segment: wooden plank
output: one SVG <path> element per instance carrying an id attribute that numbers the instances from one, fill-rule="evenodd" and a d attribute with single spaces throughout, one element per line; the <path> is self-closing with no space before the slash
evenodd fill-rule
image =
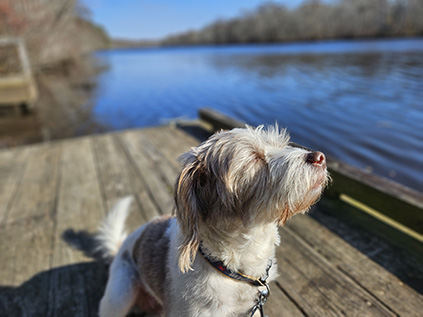
<path id="1" fill-rule="evenodd" d="M 48 306 L 49 283 L 50 275 L 48 269 L 50 262 L 52 236 L 54 225 L 53 221 L 46 221 L 45 216 L 27 221 L 19 221 L 0 228 L 0 239 L 2 242 L 0 246 L 0 316 L 36 316 L 45 311 Z"/>
<path id="2" fill-rule="evenodd" d="M 105 214 L 92 148 L 88 138 L 82 138 L 63 143 L 63 152 L 61 166 L 61 182 L 59 190 L 57 213 L 57 222 L 55 231 L 54 250 L 51 265 L 51 274 L 49 300 L 49 308 L 45 315 L 62 316 L 93 316 L 97 314 L 98 303 L 102 295 L 102 291 L 106 281 L 107 271 L 105 266 L 97 262 L 93 262 L 89 254 L 93 248 L 93 235 Z M 84 254 L 80 249 L 84 249 L 88 255 Z"/>
<path id="3" fill-rule="evenodd" d="M 216 111 L 210 108 L 203 108 L 199 110 L 199 115 L 200 119 L 205 121 L 211 124 L 216 132 L 222 129 L 225 130 L 229 130 L 235 128 L 241 128 L 245 127 L 245 123 L 241 121 L 232 118 Z"/>
<path id="4" fill-rule="evenodd" d="M 45 216 L 51 216 L 52 211 L 51 208 L 56 189 L 57 181 L 58 166 L 60 155 L 60 144 L 44 144 L 35 148 L 35 153 L 32 154 L 30 158 L 18 191 L 15 197 L 10 210 L 4 222 L 7 224 L 12 222 L 30 217 Z"/>
<path id="5" fill-rule="evenodd" d="M 56 190 L 59 178 L 58 169 L 60 154 L 60 145 L 44 145 L 37 147 L 32 151 L 31 160 L 26 169 L 7 218 L 5 224 L 0 231 L 4 236 L 0 241 L 10 241 L 10 243 L 1 244 L 0 248 L 10 248 L 1 252 L 4 263 L 0 272 L 0 279 L 4 285 L 18 285 L 26 280 L 34 274 L 49 267 L 49 255 L 51 251 L 51 239 L 54 217 Z"/>
<path id="6" fill-rule="evenodd" d="M 361 202 L 406 226 L 418 233 L 423 235 L 423 194 L 399 184 L 341 162 L 331 160 L 328 164 L 328 168 L 331 174 L 333 181 L 332 185 L 328 188 L 327 193 L 337 197 L 344 193 L 353 198 Z"/>
<path id="7" fill-rule="evenodd" d="M 143 140 L 138 131 L 133 132 L 126 132 L 120 135 L 119 139 L 122 143 L 127 155 L 135 167 L 138 175 L 145 185 L 148 190 L 148 195 L 161 214 L 167 214 L 171 212 L 173 204 L 173 184 L 169 184 L 166 175 L 163 173 L 160 161 L 155 160 L 153 156 L 149 154 L 142 148 Z"/>
<path id="8" fill-rule="evenodd" d="M 287 261 L 278 255 L 278 264 L 280 275 L 277 280 L 278 285 L 283 289 L 285 293 L 289 294 L 290 298 L 303 310 L 306 316 L 334 316 L 345 315 L 339 313 L 339 309 L 337 309 L 336 304 L 331 302 L 325 295 L 323 291 L 318 288 L 312 280 L 308 281 L 308 277 L 304 276 L 301 271 L 296 268 L 294 263 Z"/>
<path id="9" fill-rule="evenodd" d="M 58 196 L 56 235 L 54 254 L 52 261 L 52 267 L 56 267 L 64 265 L 92 260 L 77 250 L 70 248 L 67 242 L 61 238 L 66 229 L 85 230 L 86 232 L 95 233 L 100 222 L 105 217 L 105 210 L 100 190 L 100 186 L 97 175 L 91 144 L 89 138 L 83 138 L 63 143 L 63 152 L 61 166 L 61 181 Z"/>
<path id="10" fill-rule="evenodd" d="M 151 129 L 142 132 L 149 137 L 150 142 L 158 149 L 161 154 L 173 168 L 176 174 L 174 176 L 174 182 L 175 182 L 180 170 L 180 164 L 177 159 L 184 153 L 188 152 L 190 148 L 199 145 L 200 141 L 182 131 L 178 128 L 172 127 L 168 127 L 161 127 L 159 131 L 155 131 Z"/>
<path id="11" fill-rule="evenodd" d="M 150 129 L 143 131 L 143 134 L 147 136 L 152 144 L 158 149 L 175 170 L 179 170 L 179 164 L 177 158 L 183 153 L 190 149 L 186 143 L 182 142 L 179 136 L 175 135 L 178 129 L 167 127 L 163 127 L 159 131 Z M 168 141 L 171 140 L 171 142 Z"/>
<path id="12" fill-rule="evenodd" d="M 143 133 L 139 133 L 139 140 L 140 144 L 139 144 L 148 160 L 158 167 L 157 171 L 167 185 L 170 194 L 173 195 L 173 187 L 176 180 L 177 174 L 175 171 L 175 164 L 169 164 L 169 161 L 167 161 L 165 156 L 162 151 L 151 142 L 150 138 Z M 162 130 L 161 128 L 157 134 L 162 134 Z"/>
<path id="13" fill-rule="evenodd" d="M 90 240 L 105 212 L 118 199 L 129 194 L 135 195 L 137 201 L 130 223 L 135 227 L 159 213 L 169 213 L 171 209 L 173 185 L 180 168 L 175 158 L 199 142 L 177 129 L 166 127 L 144 131 L 135 131 L 69 141 L 62 143 L 19 149 L 17 153 L 0 152 L 0 186 L 0 206 L 0 213 L 3 209 L 4 224 L 0 226 L 0 240 L 13 242 L 0 244 L 0 285 L 0 315 L 44 315 L 77 316 L 96 315 L 99 300 L 102 295 L 107 276 L 107 269 L 77 248 L 89 247 Z M 416 316 L 422 307 L 422 297 L 332 233 L 308 217 L 297 216 L 282 229 L 282 245 L 277 252 L 280 275 L 276 283 L 271 283 L 272 295 L 265 307 L 265 313 L 272 316 L 329 315 L 397 315 Z M 25 152 L 32 158 L 26 161 Z M 54 253 L 51 257 L 52 246 Z"/>
<path id="14" fill-rule="evenodd" d="M 4 223 L 6 219 L 18 188 L 21 182 L 24 171 L 27 165 L 27 159 L 33 147 L 26 147 L 23 148 L 0 151 L 0 225 Z"/>
<path id="15" fill-rule="evenodd" d="M 325 214 L 329 214 L 337 218 L 359 227 L 371 233 L 376 236 L 380 237 L 394 246 L 397 246 L 406 250 L 423 267 L 423 243 L 406 233 L 382 221 L 355 207 L 340 200 L 330 198 L 324 195 L 316 208 L 320 210 Z"/>
<path id="16" fill-rule="evenodd" d="M 96 162 L 101 180 L 102 190 L 106 202 L 107 210 L 110 210 L 117 201 L 129 195 L 134 197 L 134 201 L 131 206 L 131 212 L 128 218 L 127 225 L 130 231 L 135 229 L 158 214 L 148 197 L 147 190 L 142 182 L 137 175 L 135 168 L 126 155 L 122 146 L 115 135 L 109 134 L 93 138 L 92 142 L 96 158 Z"/>
<path id="17" fill-rule="evenodd" d="M 273 282 L 269 284 L 271 294 L 268 299 L 268 300 L 264 306 L 264 312 L 266 316 L 276 317 L 281 316 L 305 316 L 301 309 L 292 301 L 288 297 L 279 286 L 277 282 Z"/>
<path id="18" fill-rule="evenodd" d="M 179 139 L 185 143 L 190 147 L 198 146 L 202 141 L 195 136 L 185 132 L 184 130 L 177 128 L 173 129 L 169 128 L 168 131 L 172 132 L 174 136 L 176 136 L 177 139 Z M 182 152 L 182 153 L 186 152 L 189 148 L 188 148 Z M 210 134 L 207 138 L 212 135 Z"/>
<path id="19" fill-rule="evenodd" d="M 52 249 L 52 240 L 54 225 L 55 202 L 57 186 L 60 181 L 59 166 L 60 144 L 44 145 L 30 148 L 31 158 L 23 174 L 22 180 L 16 194 L 16 198 L 13 202 L 7 222 L 0 228 L 0 268 L 0 314 L 11 316 L 34 316 L 41 311 L 45 311 L 48 304 L 48 288 L 50 275 L 48 271 L 50 264 L 50 257 Z"/>
<path id="20" fill-rule="evenodd" d="M 418 316 L 423 308 L 423 296 L 419 294 L 403 283 L 397 278 L 384 269 L 357 250 L 352 247 L 346 242 L 318 223 L 306 215 L 298 215 L 286 224 L 283 230 L 302 238 L 312 249 L 327 261 L 337 268 L 351 279 L 358 282 L 360 285 L 382 301 L 393 311 L 399 315 L 410 316 Z"/>
<path id="21" fill-rule="evenodd" d="M 198 146 L 202 142 L 192 135 L 189 134 L 182 129 L 177 127 L 170 126 L 162 128 L 163 133 L 159 134 L 164 136 L 163 141 L 164 143 L 168 139 L 169 146 L 175 153 L 176 157 L 188 151 L 192 147 Z M 169 140 L 175 141 L 170 143 Z"/>
<path id="22" fill-rule="evenodd" d="M 280 276 L 277 280 L 284 289 L 297 303 L 301 303 L 302 307 L 307 315 L 332 315 L 336 316 L 343 315 L 374 316 L 395 316 L 396 314 L 385 305 L 357 283 L 335 267 L 324 258 L 306 243 L 300 239 L 289 230 L 282 230 L 282 242 L 277 251 L 277 257 L 280 268 Z M 303 298 L 307 298 L 306 303 Z"/>

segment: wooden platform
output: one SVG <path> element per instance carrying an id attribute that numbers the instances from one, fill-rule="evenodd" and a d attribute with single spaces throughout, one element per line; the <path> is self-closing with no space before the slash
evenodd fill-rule
<path id="1" fill-rule="evenodd" d="M 0 151 L 0 316 L 96 316 L 99 299 L 102 295 L 107 277 L 107 268 L 95 259 L 92 235 L 109 208 L 119 199 L 127 195 L 134 195 L 136 199 L 128 224 L 132 230 L 157 215 L 169 213 L 172 206 L 172 190 L 179 168 L 176 158 L 199 141 L 178 128 L 160 127 L 76 139 Z M 308 216 L 296 216 L 281 230 L 282 242 L 277 251 L 280 277 L 271 284 L 272 293 L 264 311 L 270 316 L 420 316 L 423 309 L 423 297 L 385 270 Z"/>
<path id="2" fill-rule="evenodd" d="M 38 97 L 38 91 L 33 77 L 31 68 L 24 42 L 21 38 L 0 38 L 0 106 L 7 105 L 23 106 L 27 110 L 32 109 L 36 100 Z"/>

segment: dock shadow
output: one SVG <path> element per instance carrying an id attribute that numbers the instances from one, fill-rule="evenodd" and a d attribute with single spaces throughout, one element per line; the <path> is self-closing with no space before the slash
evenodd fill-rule
<path id="1" fill-rule="evenodd" d="M 108 274 L 108 264 L 101 260 L 101 253 L 96 250 L 94 235 L 84 231 L 76 231 L 72 229 L 63 231 L 62 238 L 72 248 L 80 251 L 93 260 L 89 262 L 71 264 L 40 272 L 18 286 L 0 285 L 0 316 L 94 316 L 98 316 L 98 307 L 106 285 Z M 127 316 L 146 316 L 142 313 L 132 313 Z"/>
<path id="2" fill-rule="evenodd" d="M 84 230 L 79 230 L 77 231 L 73 229 L 66 229 L 62 234 L 62 239 L 71 247 L 76 250 L 82 251 L 84 255 L 95 260 L 99 262 L 104 262 L 104 260 L 101 251 L 97 247 L 97 243 L 95 239 L 95 235 Z"/>
<path id="3" fill-rule="evenodd" d="M 28 280 L 19 286 L 15 287 L 9 286 L 0 286 L 0 316 L 98 316 L 98 305 L 104 290 L 107 279 L 107 267 L 97 262 L 89 262 L 87 263 L 79 263 L 60 267 L 38 273 Z"/>

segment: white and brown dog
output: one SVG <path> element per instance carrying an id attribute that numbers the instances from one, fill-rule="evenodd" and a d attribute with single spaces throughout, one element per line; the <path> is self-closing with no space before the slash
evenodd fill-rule
<path id="1" fill-rule="evenodd" d="M 267 295 L 267 283 L 277 276 L 275 248 L 279 243 L 278 226 L 282 225 L 293 215 L 307 211 L 318 199 L 329 178 L 323 153 L 310 151 L 289 145 L 289 137 L 284 130 L 280 131 L 277 126 L 265 129 L 261 126 L 255 129 L 250 127 L 217 133 L 196 148 L 181 156 L 182 168 L 175 186 L 175 203 L 174 216 L 160 217 L 144 225 L 126 237 L 123 228 L 131 198 L 126 198 L 117 204 L 102 225 L 98 238 L 107 255 L 114 258 L 110 268 L 110 274 L 106 289 L 100 305 L 100 316 L 125 316 L 135 304 L 145 310 L 168 316 L 251 316 L 256 309 L 258 314 Z"/>

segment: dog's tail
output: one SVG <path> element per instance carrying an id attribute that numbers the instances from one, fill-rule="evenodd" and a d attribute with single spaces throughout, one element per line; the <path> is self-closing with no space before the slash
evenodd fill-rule
<path id="1" fill-rule="evenodd" d="M 125 230 L 125 221 L 129 214 L 131 202 L 132 202 L 133 198 L 132 196 L 127 196 L 116 203 L 110 211 L 107 216 L 100 225 L 98 233 L 96 236 L 97 246 L 97 251 L 101 253 L 102 256 L 105 260 L 110 261 L 116 256 L 120 247 L 127 236 L 127 232 Z"/>

